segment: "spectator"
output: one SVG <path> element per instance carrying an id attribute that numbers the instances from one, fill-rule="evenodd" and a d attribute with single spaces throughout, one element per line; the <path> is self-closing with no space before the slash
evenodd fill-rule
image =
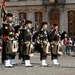
<path id="1" fill-rule="evenodd" d="M 68 41 L 66 47 L 66 53 L 69 57 L 72 49 L 72 40 L 69 36 Z"/>
<path id="2" fill-rule="evenodd" d="M 0 39 L 0 52 L 2 49 L 2 39 Z"/>
<path id="3" fill-rule="evenodd" d="M 68 38 L 66 36 L 63 41 L 64 45 L 66 46 L 68 42 Z"/>
<path id="4" fill-rule="evenodd" d="M 75 35 L 73 38 L 73 44 L 75 47 Z"/>

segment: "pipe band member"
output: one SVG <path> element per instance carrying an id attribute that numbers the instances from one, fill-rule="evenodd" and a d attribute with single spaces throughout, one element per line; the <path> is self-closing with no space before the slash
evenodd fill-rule
<path id="1" fill-rule="evenodd" d="M 53 62 L 54 65 L 59 65 L 59 63 L 57 61 L 58 56 L 59 44 L 59 38 L 58 25 L 56 24 L 54 24 L 52 31 L 51 29 L 51 34 L 49 36 L 49 40 L 51 48 L 51 58 Z"/>
<path id="2" fill-rule="evenodd" d="M 48 37 L 47 33 L 48 35 L 47 28 L 47 22 L 42 22 L 41 28 L 39 33 L 40 45 L 40 59 L 42 62 L 42 66 L 48 66 L 46 62 L 47 55 L 46 50 L 47 45 L 48 41 Z"/>
<path id="3" fill-rule="evenodd" d="M 31 38 L 31 28 L 30 30 L 32 22 L 30 20 L 26 20 L 25 25 L 22 32 L 23 43 L 23 47 L 22 52 L 23 58 L 25 61 L 25 66 L 28 67 L 32 67 L 32 64 L 30 64 L 30 50 Z"/>

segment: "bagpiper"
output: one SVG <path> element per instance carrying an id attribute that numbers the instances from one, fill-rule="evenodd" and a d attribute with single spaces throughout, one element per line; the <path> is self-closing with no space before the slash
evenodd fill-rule
<path id="1" fill-rule="evenodd" d="M 22 32 L 24 27 L 25 21 L 26 20 L 22 20 L 20 24 L 20 28 L 19 29 L 20 33 L 18 41 L 19 43 L 18 54 L 19 52 L 18 58 L 21 59 L 22 59 L 22 60 L 21 64 L 25 64 L 25 61 L 22 54 L 23 44 Z"/>
<path id="2" fill-rule="evenodd" d="M 58 25 L 56 24 L 54 24 L 51 31 L 50 32 L 48 39 L 49 37 L 49 39 L 51 51 L 51 58 L 53 62 L 54 65 L 59 65 L 58 61 L 57 60 L 58 58 L 59 46 L 60 37 L 59 36 Z"/>
<path id="3" fill-rule="evenodd" d="M 40 59 L 42 63 L 41 65 L 45 67 L 47 67 L 48 66 L 46 62 L 47 55 L 46 51 L 48 40 L 48 35 L 47 26 L 47 22 L 42 22 L 42 23 L 39 33 L 40 45 Z"/>
<path id="4" fill-rule="evenodd" d="M 32 67 L 32 64 L 30 64 L 30 52 L 31 54 L 30 50 L 31 40 L 31 26 L 32 22 L 30 20 L 26 20 L 25 25 L 22 31 L 23 44 L 23 47 L 22 52 L 23 58 L 25 61 L 25 66 L 28 67 Z"/>
<path id="5" fill-rule="evenodd" d="M 2 57 L 2 61 L 5 62 L 5 67 L 10 68 L 8 67 L 13 67 L 13 65 L 17 64 L 14 62 L 15 52 L 16 51 L 17 52 L 18 47 L 17 43 L 14 38 L 15 37 L 14 30 L 13 16 L 13 14 L 11 13 L 7 13 L 5 22 L 3 24 L 3 44 Z"/>

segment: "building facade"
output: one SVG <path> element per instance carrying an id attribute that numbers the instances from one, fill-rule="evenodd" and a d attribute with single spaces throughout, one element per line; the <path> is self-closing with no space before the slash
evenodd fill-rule
<path id="1" fill-rule="evenodd" d="M 27 19 L 32 21 L 33 23 L 32 27 L 35 27 L 36 24 L 39 28 L 41 24 L 41 22 L 46 21 L 48 22 L 48 30 L 50 30 L 50 26 L 51 24 L 55 24 L 55 23 L 59 25 L 59 30 L 67 31 L 68 35 L 70 36 L 74 36 L 75 34 L 75 0 L 5 0 L 5 1 L 7 5 L 7 9 L 6 7 L 7 12 L 12 12 L 14 15 L 13 20 L 17 23 L 15 24 L 19 24 L 19 20 L 20 21 L 23 19 L 27 20 Z M 0 20 L 1 22 L 1 18 Z"/>

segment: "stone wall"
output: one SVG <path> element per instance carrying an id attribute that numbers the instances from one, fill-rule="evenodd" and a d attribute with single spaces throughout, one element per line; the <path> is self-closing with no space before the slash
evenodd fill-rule
<path id="1" fill-rule="evenodd" d="M 75 0 L 66 0 L 66 3 L 75 3 Z"/>
<path id="2" fill-rule="evenodd" d="M 39 11 L 43 13 L 42 15 L 43 15 L 43 21 L 47 21 L 49 23 L 49 12 L 52 8 L 54 8 L 53 6 L 48 6 L 45 11 L 45 9 L 44 6 L 41 6 L 42 3 L 42 0 L 35 0 L 36 2 L 36 3 L 32 1 L 33 2 L 27 5 L 27 6 L 25 6 L 25 3 L 22 2 L 21 0 L 20 2 L 16 2 L 14 1 L 14 2 L 11 2 L 9 3 L 9 2 L 7 2 L 7 8 L 6 9 L 8 12 L 12 12 L 14 14 L 13 20 L 15 20 L 15 16 L 17 16 L 18 19 L 19 19 L 19 12 L 22 11 L 22 10 L 25 11 L 27 13 L 27 19 L 31 20 L 32 22 L 35 21 L 35 14 L 34 14 L 36 11 Z M 65 7 L 63 9 L 62 6 L 58 6 L 56 8 L 58 8 L 60 12 L 60 14 L 59 14 L 59 19 L 61 19 L 59 20 L 59 25 L 60 25 L 59 28 L 60 30 L 64 30 L 68 32 L 68 12 L 69 10 L 75 10 L 75 4 L 69 4 L 69 5 L 65 5 Z M 75 0 L 66 0 L 66 3 L 75 3 Z M 29 11 L 29 8 L 31 8 L 31 11 Z M 1 19 L 0 19 L 0 25 L 1 25 Z M 33 4 L 32 6 L 30 4 Z M 50 28 L 50 26 L 47 27 Z M 34 24 L 32 26 L 34 26 Z M 33 5 L 35 5 L 33 6 Z M 34 4 L 35 3 L 35 4 Z M 36 4 L 36 5 L 35 4 Z M 28 6 L 29 5 L 29 6 Z"/>

